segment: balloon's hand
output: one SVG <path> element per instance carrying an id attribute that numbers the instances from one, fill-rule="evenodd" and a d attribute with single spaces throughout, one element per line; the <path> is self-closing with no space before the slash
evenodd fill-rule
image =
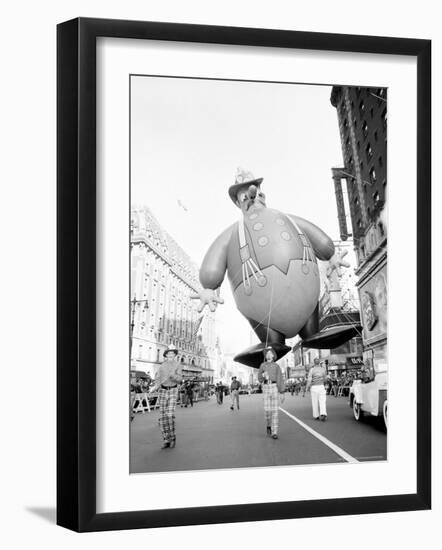
<path id="1" fill-rule="evenodd" d="M 201 313 L 207 304 L 211 312 L 215 311 L 218 303 L 223 305 L 224 300 L 219 296 L 215 290 L 209 289 L 202 289 L 199 293 L 195 293 L 190 296 L 193 299 L 199 299 L 200 301 L 197 309 Z"/>
<path id="2" fill-rule="evenodd" d="M 341 266 L 346 268 L 350 267 L 350 263 L 343 259 L 348 253 L 347 249 L 342 251 L 343 252 L 338 252 L 333 255 L 329 260 L 326 274 L 328 278 L 335 269 L 339 278 L 342 274 Z"/>

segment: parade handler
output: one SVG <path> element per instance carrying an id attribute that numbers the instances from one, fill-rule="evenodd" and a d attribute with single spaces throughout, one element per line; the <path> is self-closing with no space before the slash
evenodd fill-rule
<path id="1" fill-rule="evenodd" d="M 155 382 L 152 391 L 158 391 L 158 400 L 160 415 L 159 424 L 163 439 L 162 449 L 175 447 L 176 443 L 175 420 L 175 414 L 178 398 L 178 386 L 182 381 L 182 370 L 180 364 L 175 361 L 179 351 L 171 345 L 163 354 L 165 360 L 160 366 L 155 377 Z"/>
<path id="2" fill-rule="evenodd" d="M 351 338 L 347 333 L 348 327 L 331 331 L 333 338 L 321 337 L 319 345 L 315 339 L 319 329 L 318 306 L 320 283 L 317 259 L 329 262 L 329 270 L 337 269 L 342 265 L 349 266 L 335 251 L 333 242 L 324 232 L 312 223 L 300 217 L 267 207 L 265 196 L 261 189 L 262 178 L 257 179 L 249 172 L 239 169 L 234 183 L 229 189 L 229 197 L 241 212 L 239 221 L 228 227 L 212 244 L 204 257 L 199 274 L 202 290 L 191 297 L 201 300 L 197 310 L 202 311 L 206 304 L 212 312 L 223 301 L 219 294 L 219 289 L 227 272 L 237 307 L 253 328 L 260 342 L 236 355 L 233 360 L 255 368 L 259 367 L 265 346 L 271 345 L 278 359 L 284 356 L 291 348 L 285 344 L 285 338 L 291 338 L 298 334 L 313 347 L 334 348 Z"/>
<path id="3" fill-rule="evenodd" d="M 264 355 L 265 361 L 260 365 L 258 373 L 258 380 L 262 384 L 264 403 L 264 409 L 267 434 L 272 436 L 273 439 L 278 439 L 278 425 L 279 401 L 284 402 L 284 390 L 285 392 L 284 382 L 280 366 L 275 362 L 277 357 L 275 352 L 271 346 L 264 348 Z"/>
<path id="4" fill-rule="evenodd" d="M 236 378 L 238 377 L 234 376 L 233 375 L 232 380 L 230 387 L 231 398 L 232 404 L 230 408 L 232 410 L 234 410 L 235 401 L 236 402 L 238 411 L 239 409 L 239 391 L 241 387 L 241 382 Z"/>
<path id="5" fill-rule="evenodd" d="M 313 417 L 317 420 L 325 421 L 327 419 L 326 404 L 326 392 L 324 384 L 327 376 L 326 369 L 320 365 L 319 358 L 314 358 L 314 366 L 310 369 L 306 389 L 311 391 L 311 396 Z"/>

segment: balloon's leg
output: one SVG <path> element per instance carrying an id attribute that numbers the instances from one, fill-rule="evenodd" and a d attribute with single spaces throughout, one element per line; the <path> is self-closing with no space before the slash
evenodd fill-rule
<path id="1" fill-rule="evenodd" d="M 277 355 L 278 360 L 289 352 L 291 348 L 285 344 L 285 336 L 277 331 L 254 321 L 249 319 L 249 322 L 257 335 L 261 342 L 248 348 L 234 357 L 234 361 L 244 364 L 251 367 L 258 368 L 264 360 L 263 350 L 264 350 L 266 346 L 272 346 Z"/>
<path id="2" fill-rule="evenodd" d="M 319 330 L 319 303 L 313 312 L 310 316 L 303 328 L 299 331 L 299 336 L 304 340 L 316 334 Z"/>
<path id="3" fill-rule="evenodd" d="M 261 342 L 268 345 L 277 344 L 285 344 L 285 336 L 281 333 L 273 329 L 255 321 L 248 318 L 249 323 Z"/>

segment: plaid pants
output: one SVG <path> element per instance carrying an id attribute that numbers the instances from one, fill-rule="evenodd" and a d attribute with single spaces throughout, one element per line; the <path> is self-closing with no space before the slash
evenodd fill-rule
<path id="1" fill-rule="evenodd" d="M 239 390 L 231 390 L 231 397 L 232 405 L 230 406 L 234 407 L 236 401 L 237 409 L 239 409 Z"/>
<path id="2" fill-rule="evenodd" d="M 278 390 L 277 384 L 263 384 L 262 387 L 263 391 L 264 405 L 264 411 L 266 423 L 267 426 L 271 426 L 272 435 L 278 433 L 278 409 L 279 405 Z"/>
<path id="3" fill-rule="evenodd" d="M 164 441 L 171 441 L 175 439 L 175 411 L 178 399 L 178 388 L 165 389 L 161 387 L 158 393 L 158 401 L 160 414 L 159 425 Z"/>

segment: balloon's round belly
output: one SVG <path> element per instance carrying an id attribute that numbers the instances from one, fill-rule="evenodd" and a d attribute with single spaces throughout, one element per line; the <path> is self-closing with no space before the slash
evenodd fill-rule
<path id="1" fill-rule="evenodd" d="M 273 265 L 261 270 L 267 281 L 264 286 L 259 286 L 252 276 L 249 288 L 247 290 L 242 282 L 235 290 L 234 296 L 238 310 L 247 318 L 263 324 L 283 334 L 288 338 L 295 336 L 303 327 L 314 310 L 318 302 L 320 290 L 319 276 L 317 266 L 310 261 L 303 265 L 302 260 L 291 260 L 287 274 Z"/>

